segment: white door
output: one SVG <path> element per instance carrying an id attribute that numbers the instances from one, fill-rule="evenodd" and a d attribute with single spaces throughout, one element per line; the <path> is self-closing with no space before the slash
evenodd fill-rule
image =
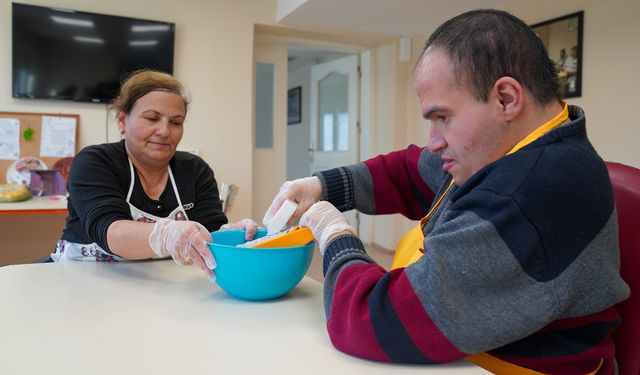
<path id="1" fill-rule="evenodd" d="M 311 66 L 311 107 L 310 132 L 311 174 L 319 171 L 352 164 L 358 162 L 359 141 L 358 132 L 359 114 L 358 55 L 352 55 L 324 63 Z M 348 220 L 353 227 L 358 229 L 358 222 L 355 210 L 346 214 Z"/>

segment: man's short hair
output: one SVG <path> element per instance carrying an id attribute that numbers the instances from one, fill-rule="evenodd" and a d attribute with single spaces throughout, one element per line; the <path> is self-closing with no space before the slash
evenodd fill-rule
<path id="1" fill-rule="evenodd" d="M 422 55 L 430 48 L 440 50 L 446 53 L 452 61 L 458 82 L 468 87 L 478 100 L 486 102 L 491 88 L 499 77 L 508 76 L 514 78 L 530 92 L 539 104 L 546 104 L 554 100 L 559 100 L 555 68 L 542 41 L 529 26 L 515 16 L 503 11 L 491 9 L 468 11 L 447 21 L 437 28 L 427 40 Z"/>

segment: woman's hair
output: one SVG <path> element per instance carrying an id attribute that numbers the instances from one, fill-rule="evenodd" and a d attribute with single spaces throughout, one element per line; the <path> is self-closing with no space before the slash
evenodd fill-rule
<path id="1" fill-rule="evenodd" d="M 171 75 L 166 73 L 146 69 L 132 72 L 124 81 L 121 86 L 119 95 L 113 101 L 109 108 L 117 113 L 121 111 L 128 115 L 130 113 L 138 99 L 151 92 L 156 91 L 161 91 L 173 93 L 180 96 L 184 103 L 186 114 L 190 99 L 183 84 Z"/>
<path id="2" fill-rule="evenodd" d="M 542 41 L 531 28 L 519 19 L 504 11 L 487 9 L 466 12 L 443 23 L 427 40 L 421 59 L 430 47 L 444 51 L 451 59 L 459 82 L 469 88 L 479 101 L 487 101 L 490 89 L 498 78 L 505 76 L 512 77 L 530 91 L 537 102 L 543 105 L 559 99 L 555 68 Z"/>

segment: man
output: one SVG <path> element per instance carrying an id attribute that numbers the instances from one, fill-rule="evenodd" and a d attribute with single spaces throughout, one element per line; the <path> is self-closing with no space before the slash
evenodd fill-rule
<path id="1" fill-rule="evenodd" d="M 561 69 L 567 74 L 566 93 L 573 93 L 577 90 L 576 83 L 576 79 L 578 62 L 577 55 L 577 47 L 575 46 L 570 49 L 570 54 L 565 60 Z"/>
<path id="2" fill-rule="evenodd" d="M 561 49 L 560 50 L 560 56 L 558 60 L 557 60 L 555 64 L 556 70 L 560 71 L 563 69 L 564 63 L 567 58 L 566 54 L 566 50 L 563 48 Z"/>
<path id="3" fill-rule="evenodd" d="M 429 38 L 414 73 L 414 84 L 423 116 L 432 123 L 427 148 L 412 147 L 349 166 L 322 172 L 316 176 L 284 183 L 264 219 L 268 221 L 284 199 L 296 200 L 302 213 L 299 225 L 308 226 L 317 238 L 324 257 L 325 306 L 329 334 L 334 345 L 341 351 L 366 359 L 413 363 L 440 363 L 466 358 L 496 373 L 614 374 L 615 369 L 614 348 L 609 333 L 619 325 L 619 318 L 612 306 L 629 296 L 628 286 L 620 279 L 616 213 L 607 168 L 586 137 L 584 112 L 579 107 L 567 106 L 558 97 L 554 66 L 541 41 L 524 22 L 500 10 L 481 10 L 465 13 L 444 23 Z M 373 262 L 339 210 L 354 209 L 371 214 L 400 213 L 422 221 L 400 241 L 391 272 Z"/>

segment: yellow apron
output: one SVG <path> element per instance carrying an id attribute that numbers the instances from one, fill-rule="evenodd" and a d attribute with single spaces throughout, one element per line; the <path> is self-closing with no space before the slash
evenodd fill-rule
<path id="1" fill-rule="evenodd" d="M 406 267 L 420 259 L 424 253 L 424 236 L 423 229 L 428 220 L 439 206 L 454 184 L 454 180 L 452 180 L 448 187 L 429 211 L 426 216 L 421 219 L 419 224 L 404 235 L 397 245 L 391 269 Z M 543 375 L 543 373 L 528 369 L 499 359 L 486 353 L 482 353 L 470 356 L 465 359 L 495 374 L 534 375 Z M 556 117 L 536 129 L 511 149 L 506 155 L 512 154 L 568 120 L 568 106 L 564 102 L 564 108 Z M 602 359 L 597 369 L 587 375 L 595 375 L 602 365 L 604 359 Z"/>

